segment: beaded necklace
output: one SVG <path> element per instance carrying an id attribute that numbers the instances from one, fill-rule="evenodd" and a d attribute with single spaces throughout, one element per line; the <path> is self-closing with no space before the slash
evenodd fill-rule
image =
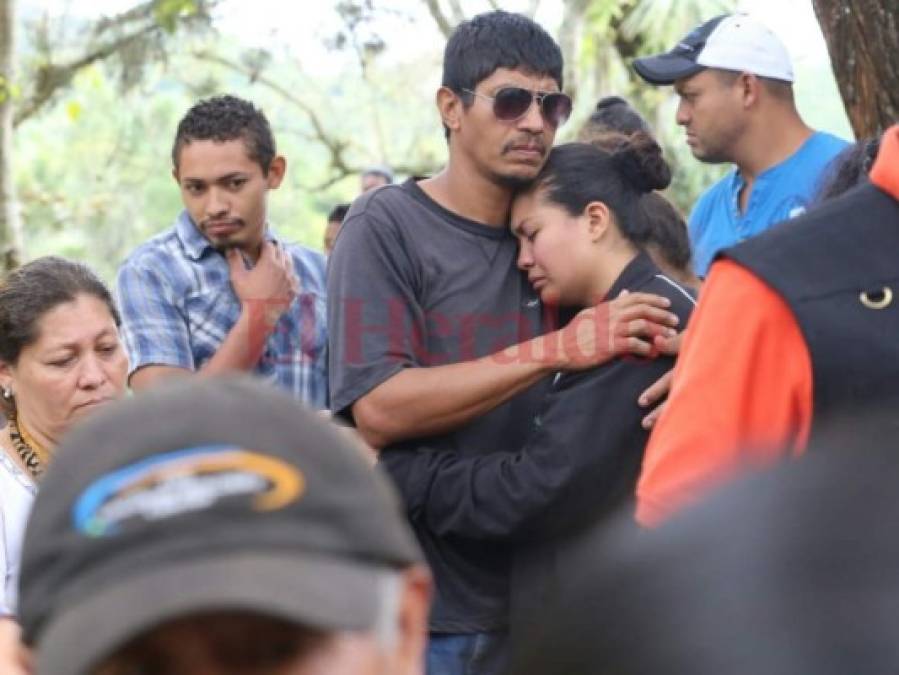
<path id="1" fill-rule="evenodd" d="M 13 413 L 8 416 L 10 438 L 14 448 L 29 472 L 36 482 L 40 480 L 45 470 L 45 458 L 47 454 L 46 450 L 29 435 L 24 427 L 20 427 L 17 420 L 17 416 Z"/>

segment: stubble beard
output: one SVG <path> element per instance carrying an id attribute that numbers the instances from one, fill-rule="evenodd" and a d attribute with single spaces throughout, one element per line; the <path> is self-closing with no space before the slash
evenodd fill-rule
<path id="1" fill-rule="evenodd" d="M 698 150 L 694 148 L 691 148 L 693 156 L 700 162 L 708 164 L 720 164 L 732 162 L 726 154 L 719 150 Z"/>
<path id="2" fill-rule="evenodd" d="M 204 226 L 201 228 L 201 232 L 212 248 L 223 255 L 227 255 L 228 251 L 232 249 L 236 249 L 244 252 L 249 243 L 245 240 L 241 241 L 241 237 L 246 237 L 247 227 L 247 223 L 242 219 L 234 219 L 233 222 L 238 225 L 238 229 L 231 233 L 218 236 L 214 236 L 207 233 Z"/>
<path id="3" fill-rule="evenodd" d="M 494 172 L 491 177 L 496 184 L 515 192 L 523 190 L 529 187 L 535 180 L 546 160 L 546 155 L 539 166 L 532 167 L 528 167 L 530 170 L 529 175 L 520 173 L 504 173 Z"/>
<path id="4" fill-rule="evenodd" d="M 493 179 L 497 184 L 513 191 L 518 191 L 529 187 L 533 182 L 548 159 L 548 150 L 541 140 L 540 147 L 543 152 L 541 160 L 538 165 L 534 166 L 521 165 L 528 168 L 530 175 L 524 175 L 517 173 L 493 173 Z M 505 156 L 511 149 L 515 145 L 512 141 L 502 148 L 502 155 Z"/>
<path id="5" fill-rule="evenodd" d="M 714 137 L 699 142 L 698 146 L 691 147 L 691 152 L 698 161 L 709 164 L 722 164 L 735 162 L 731 150 L 735 147 L 743 132 L 738 128 L 719 129 Z"/>
<path id="6" fill-rule="evenodd" d="M 494 174 L 493 179 L 495 183 L 514 192 L 526 189 L 532 184 L 537 175 L 538 171 L 535 171 L 533 176 L 529 177 L 513 174 Z"/>

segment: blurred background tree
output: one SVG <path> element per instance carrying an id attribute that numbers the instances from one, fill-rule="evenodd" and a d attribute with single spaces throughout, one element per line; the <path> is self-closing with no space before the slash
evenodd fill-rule
<path id="1" fill-rule="evenodd" d="M 148 67 L 166 60 L 169 48 L 179 32 L 204 30 L 209 27 L 211 11 L 217 0 L 153 0 L 135 5 L 120 13 L 90 21 L 63 16 L 51 19 L 47 13 L 35 16 L 26 14 L 19 26 L 15 0 L 0 0 L 0 76 L 2 80 L 2 105 L 0 114 L 0 261 L 3 269 L 10 269 L 19 264 L 24 251 L 25 233 L 19 211 L 19 199 L 13 175 L 15 152 L 11 130 L 55 105 L 70 89 L 76 77 L 97 64 L 106 65 L 108 76 L 116 80 L 119 94 L 126 95 L 143 82 Z M 18 73 L 17 48 L 20 30 L 25 33 L 26 51 Z M 66 112 L 73 121 L 80 117 L 81 107 L 77 100 L 67 102 Z"/>
<path id="2" fill-rule="evenodd" d="M 711 17 L 736 9 L 736 0 L 618 0 L 614 2 L 598 2 L 594 0 L 567 0 L 560 43 L 573 45 L 567 55 L 567 79 L 576 84 L 576 92 L 581 105 L 588 107 L 604 96 L 615 94 L 627 99 L 640 111 L 653 127 L 674 169 L 672 186 L 668 190 L 669 196 L 686 213 L 699 193 L 722 175 L 727 167 L 698 163 L 691 155 L 674 121 L 673 92 L 672 87 L 651 87 L 641 80 L 630 64 L 639 56 L 668 50 L 692 28 Z"/>
<path id="3" fill-rule="evenodd" d="M 0 73 L 0 112 L 17 122 L 12 142 L 0 140 L 0 170 L 13 155 L 12 183 L 18 193 L 2 205 L 20 205 L 22 228 L 1 222 L 0 241 L 13 265 L 23 242 L 27 259 L 50 252 L 85 260 L 111 280 L 120 261 L 137 244 L 170 225 L 182 205 L 171 175 L 170 147 L 177 121 L 197 98 L 228 91 L 252 99 L 266 111 L 289 166 L 285 182 L 270 198 L 270 218 L 282 236 L 318 248 L 329 208 L 358 194 L 358 174 L 370 164 L 388 164 L 401 176 L 428 175 L 444 163 L 446 147 L 433 104 L 446 36 L 462 19 L 495 7 L 528 13 L 556 35 L 566 55 L 566 89 L 576 95 L 575 116 L 559 133 L 559 141 L 572 140 L 600 96 L 617 93 L 631 100 L 653 124 L 676 170 L 671 195 L 684 210 L 724 169 L 693 160 L 674 121 L 675 99 L 671 87 L 648 87 L 636 79 L 629 65 L 634 56 L 668 48 L 697 23 L 721 12 L 766 0 L 332 0 L 321 3 L 285 3 L 280 0 L 100 0 L 90 4 L 68 0 L 21 0 L 16 15 L 12 0 L 0 2 L 0 70 L 10 54 L 21 64 L 17 74 Z M 849 129 L 827 60 L 799 80 L 800 105 L 812 112 L 812 123 L 846 135 Z"/>
<path id="4" fill-rule="evenodd" d="M 876 136 L 891 125 L 899 122 L 899 1 L 895 0 L 814 0 L 814 7 L 826 41 L 841 95 L 856 137 L 862 138 Z"/>
<path id="5" fill-rule="evenodd" d="M 16 3 L 12 0 L 0 0 L 0 273 L 16 267 L 20 262 L 23 243 L 23 228 L 19 213 L 14 176 L 13 127 L 14 105 L 14 95 L 16 91 Z"/>

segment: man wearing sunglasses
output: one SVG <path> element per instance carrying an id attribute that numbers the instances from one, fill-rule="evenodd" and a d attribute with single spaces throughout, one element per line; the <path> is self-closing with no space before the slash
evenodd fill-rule
<path id="1" fill-rule="evenodd" d="M 427 488 L 433 467 L 418 455 L 453 451 L 463 456 L 516 451 L 525 441 L 548 375 L 559 370 L 591 367 L 623 351 L 646 353 L 648 343 L 634 338 L 644 323 L 672 326 L 663 299 L 635 294 L 587 311 L 574 326 L 546 332 L 539 298 L 516 267 L 517 245 L 506 224 L 513 192 L 537 176 L 558 130 L 571 113 L 571 101 L 562 91 L 562 56 L 558 46 L 540 26 L 522 16 L 495 10 L 459 24 L 445 48 L 443 80 L 435 99 L 448 143 L 449 162 L 439 174 L 421 181 L 383 187 L 357 198 L 345 220 L 329 263 L 329 363 L 332 411 L 353 421 L 411 504 L 417 502 L 408 492 Z M 433 523 L 410 509 L 409 515 L 436 579 L 437 598 L 430 620 L 428 675 L 495 675 L 505 666 L 511 547 L 495 543 L 439 537 Z"/>

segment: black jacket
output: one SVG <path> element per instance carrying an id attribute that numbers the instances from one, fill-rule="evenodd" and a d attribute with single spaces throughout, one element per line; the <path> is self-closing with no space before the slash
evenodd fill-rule
<path id="1" fill-rule="evenodd" d="M 865 185 L 721 254 L 749 269 L 783 298 L 795 316 L 809 350 L 813 370 L 814 402 L 812 438 L 835 413 L 844 415 L 899 401 L 899 336 L 899 201 L 872 184 Z"/>
<path id="2" fill-rule="evenodd" d="M 423 521 L 438 536 L 502 543 L 514 548 L 515 565 L 511 586 L 513 623 L 517 612 L 526 616 L 553 584 L 541 562 L 556 543 L 588 527 L 615 508 L 632 499 L 648 434 L 640 424 L 646 412 L 636 404 L 640 393 L 674 366 L 671 356 L 654 359 L 619 358 L 592 370 L 558 374 L 535 417 L 525 446 L 473 457 L 445 451 L 419 453 L 402 475 L 392 474 L 405 498 L 411 519 Z M 623 289 L 668 296 L 683 328 L 693 308 L 693 300 L 681 287 L 665 277 L 644 253 L 630 262 L 607 295 L 614 298 Z"/>

